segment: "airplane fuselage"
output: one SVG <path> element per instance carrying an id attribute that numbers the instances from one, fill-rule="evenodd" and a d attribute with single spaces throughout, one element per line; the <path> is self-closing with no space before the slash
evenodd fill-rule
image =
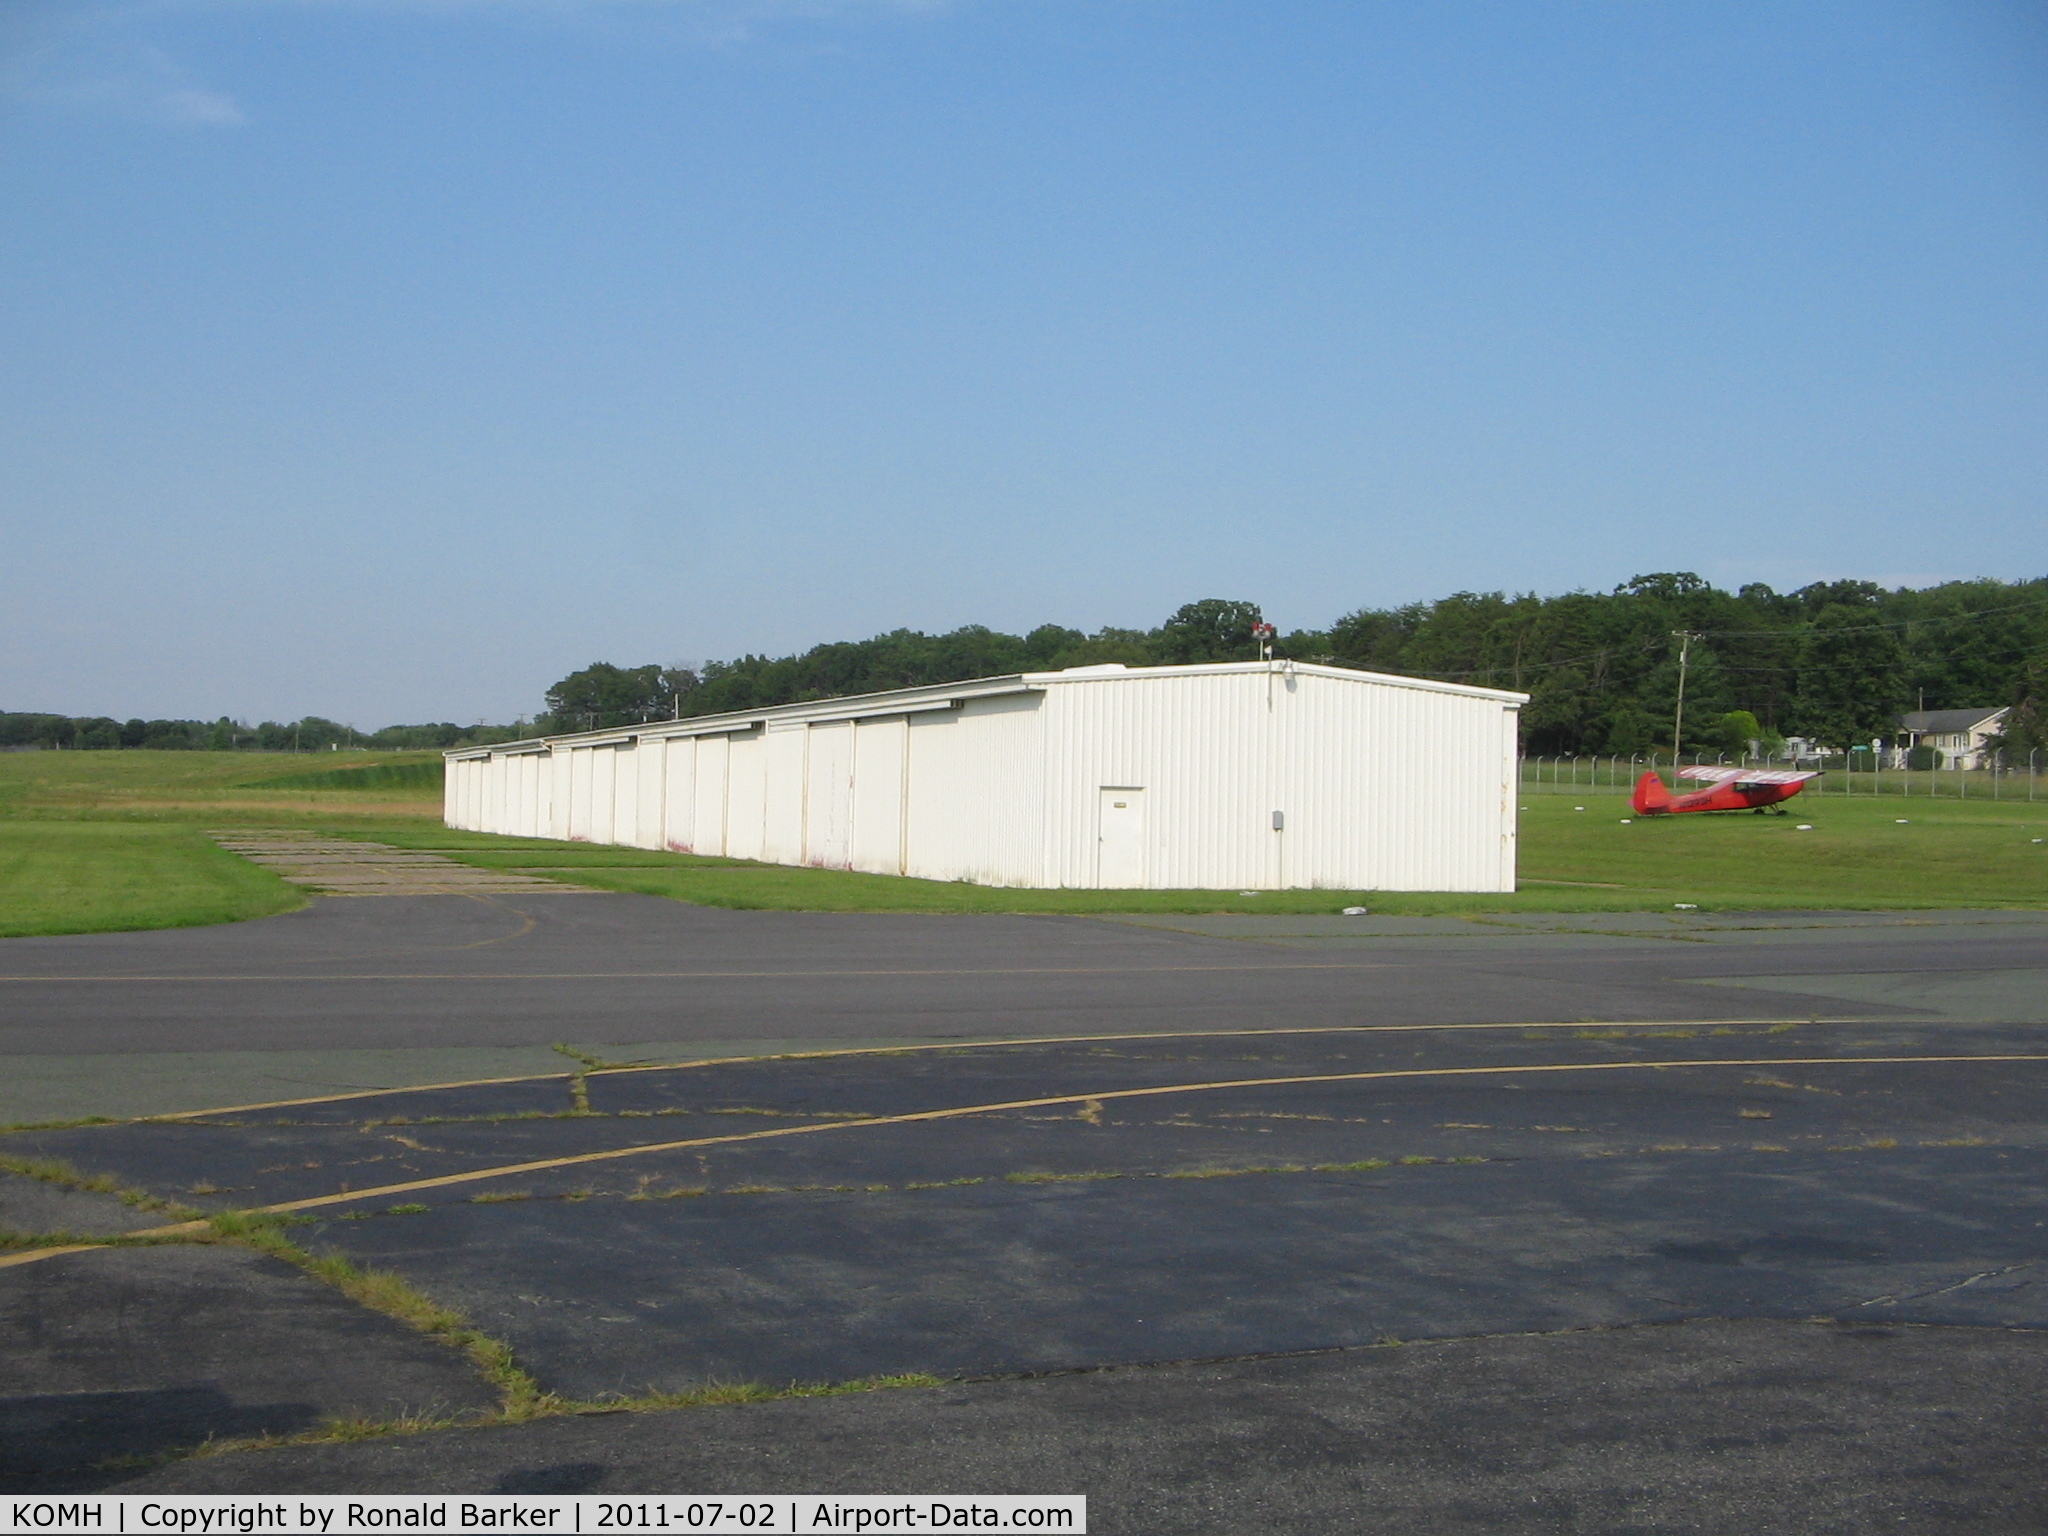
<path id="1" fill-rule="evenodd" d="M 1804 786 L 1804 781 L 1786 783 L 1768 782 L 1746 782 L 1733 778 L 1674 797 L 1656 772 L 1647 772 L 1637 782 L 1632 804 L 1636 815 L 1649 816 L 1697 812 L 1761 810 L 1797 795 Z"/>

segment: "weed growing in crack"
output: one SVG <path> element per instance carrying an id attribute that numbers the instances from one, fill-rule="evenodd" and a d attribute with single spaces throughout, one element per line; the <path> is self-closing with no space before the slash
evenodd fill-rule
<path id="1" fill-rule="evenodd" d="M 508 1346 L 472 1327 L 460 1313 L 438 1304 L 395 1273 L 361 1269 L 342 1254 L 316 1255 L 292 1241 L 285 1231 L 286 1222 L 273 1215 L 234 1212 L 217 1214 L 208 1221 L 215 1236 L 279 1259 L 328 1284 L 365 1307 L 405 1323 L 466 1354 L 501 1397 L 500 1421 L 515 1422 L 559 1410 L 561 1398 L 542 1391 L 532 1377 L 516 1363 Z"/>
<path id="2" fill-rule="evenodd" d="M 57 1130 L 126 1123 L 114 1117 L 96 1115 L 68 1119 L 28 1122 L 14 1122 L 0 1125 L 0 1136 L 20 1132 Z"/>
<path id="3" fill-rule="evenodd" d="M 141 1189 L 122 1185 L 110 1175 L 87 1175 L 69 1163 L 58 1159 L 0 1157 L 0 1171 L 80 1192 L 106 1194 L 135 1209 L 158 1211 L 186 1220 L 200 1218 L 200 1211 L 157 1197 Z"/>
<path id="4" fill-rule="evenodd" d="M 835 1383 L 791 1383 L 778 1389 L 757 1383 L 714 1384 L 676 1392 L 657 1392 L 569 1406 L 567 1412 L 643 1411 L 841 1396 L 888 1390 L 939 1387 L 948 1383 L 942 1378 L 920 1372 L 870 1377 Z"/>
<path id="5" fill-rule="evenodd" d="M 595 1054 L 580 1050 L 565 1043 L 557 1042 L 550 1047 L 553 1051 L 579 1063 L 587 1071 L 611 1071 L 634 1070 L 645 1064 L 613 1061 Z"/>
<path id="6" fill-rule="evenodd" d="M 131 1239 L 75 1233 L 61 1230 L 29 1233 L 0 1229 L 0 1253 L 50 1248 L 94 1246 L 144 1246 L 165 1241 L 161 1239 Z"/>
<path id="7" fill-rule="evenodd" d="M 1170 1171 L 1160 1176 L 1169 1179 L 1209 1179 L 1264 1174 L 1297 1173 L 1309 1171 L 1306 1165 L 1260 1165 L 1233 1167 L 1208 1167 L 1196 1169 Z"/>

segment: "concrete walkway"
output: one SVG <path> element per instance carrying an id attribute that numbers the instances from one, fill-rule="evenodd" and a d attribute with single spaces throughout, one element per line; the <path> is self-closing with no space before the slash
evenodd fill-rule
<path id="1" fill-rule="evenodd" d="M 584 888 L 521 873 L 473 867 L 431 852 L 403 850 L 378 843 L 319 837 L 249 832 L 219 831 L 209 834 L 220 846 L 280 875 L 286 881 L 329 896 L 410 896 L 530 892 L 603 894 Z"/>

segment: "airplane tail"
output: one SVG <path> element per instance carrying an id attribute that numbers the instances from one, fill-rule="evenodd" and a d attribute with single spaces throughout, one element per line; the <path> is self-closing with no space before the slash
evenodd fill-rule
<path id="1" fill-rule="evenodd" d="M 1637 780 L 1632 801 L 1633 809 L 1638 816 L 1656 815 L 1668 812 L 1671 802 L 1671 796 L 1659 774 L 1654 771 L 1647 771 Z"/>

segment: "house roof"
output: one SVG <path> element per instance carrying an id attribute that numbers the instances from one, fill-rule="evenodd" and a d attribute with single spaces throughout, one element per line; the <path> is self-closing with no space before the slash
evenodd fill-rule
<path id="1" fill-rule="evenodd" d="M 2006 711 L 2004 707 L 1909 712 L 1899 716 L 1899 728 L 1905 732 L 1915 734 L 1966 732 L 2002 716 Z"/>

